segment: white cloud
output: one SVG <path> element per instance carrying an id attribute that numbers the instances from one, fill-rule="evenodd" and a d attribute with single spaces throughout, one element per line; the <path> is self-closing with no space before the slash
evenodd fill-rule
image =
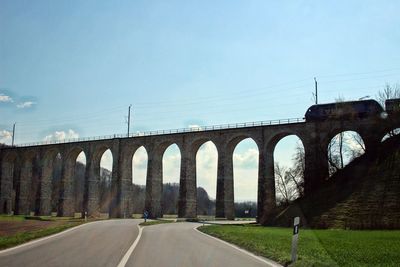
<path id="1" fill-rule="evenodd" d="M 22 102 L 18 104 L 17 103 L 17 108 L 22 109 L 26 108 L 30 108 L 37 103 L 33 102 L 34 101 L 25 101 L 27 102 Z"/>
<path id="2" fill-rule="evenodd" d="M 234 153 L 233 155 L 233 159 L 235 166 L 235 167 L 247 169 L 252 168 L 257 168 L 258 161 L 259 157 L 259 154 L 258 149 L 251 148 L 249 149 L 243 153 Z"/>
<path id="3" fill-rule="evenodd" d="M 192 130 L 202 130 L 202 127 L 196 124 L 191 125 L 187 126 Z"/>
<path id="4" fill-rule="evenodd" d="M 12 132 L 5 130 L 1 130 L 0 133 L 0 143 L 7 144 L 11 144 L 12 138 Z"/>
<path id="5" fill-rule="evenodd" d="M 248 168 L 240 168 L 234 167 L 234 194 L 235 202 L 252 201 L 256 201 L 257 199 L 258 176 L 258 167 Z"/>
<path id="6" fill-rule="evenodd" d="M 44 139 L 44 141 L 59 141 L 69 139 L 74 139 L 79 138 L 79 134 L 74 131 L 75 130 L 70 129 L 67 131 L 55 131 L 55 132 L 51 134 L 46 136 Z"/>
<path id="7" fill-rule="evenodd" d="M 10 103 L 14 102 L 12 98 L 9 96 L 2 94 L 0 94 L 0 102 L 12 102 Z"/>

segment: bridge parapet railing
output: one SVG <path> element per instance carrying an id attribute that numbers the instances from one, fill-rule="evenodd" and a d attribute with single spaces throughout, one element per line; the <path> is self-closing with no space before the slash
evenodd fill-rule
<path id="1" fill-rule="evenodd" d="M 197 126 L 193 127 L 163 130 L 148 131 L 142 132 L 132 133 L 128 135 L 126 134 L 117 134 L 100 136 L 86 137 L 76 138 L 72 139 L 54 140 L 26 143 L 15 145 L 15 147 L 23 147 L 45 145 L 58 144 L 80 142 L 92 141 L 113 139 L 118 138 L 127 138 L 148 136 L 161 135 L 194 132 L 201 132 L 218 130 L 231 129 L 243 128 L 264 126 L 277 125 L 300 123 L 305 122 L 305 118 L 291 118 L 285 119 L 263 121 L 249 122 L 229 124 L 225 124 L 208 126 Z"/>

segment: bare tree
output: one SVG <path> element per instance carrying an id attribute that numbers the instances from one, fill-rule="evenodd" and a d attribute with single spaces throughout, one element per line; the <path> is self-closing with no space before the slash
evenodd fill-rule
<path id="1" fill-rule="evenodd" d="M 392 85 L 388 83 L 387 83 L 383 89 L 379 91 L 376 97 L 378 101 L 382 106 L 386 108 L 385 105 L 385 101 L 389 99 L 400 98 L 400 84 L 397 83 Z M 384 138 L 384 140 L 399 134 L 400 133 L 400 129 L 398 128 L 390 131 Z"/>
<path id="2" fill-rule="evenodd" d="M 400 84 L 397 83 L 392 85 L 388 83 L 387 83 L 383 89 L 379 91 L 376 97 L 378 102 L 383 106 L 381 107 L 385 107 L 385 102 L 387 99 L 400 98 Z"/>
<path id="3" fill-rule="evenodd" d="M 365 153 L 365 146 L 363 141 L 361 137 L 358 133 L 350 131 L 346 131 L 338 134 L 333 138 L 329 144 L 328 148 L 328 152 L 329 174 L 331 175 L 337 171 L 337 170 L 342 169 L 351 161 Z"/>
<path id="4" fill-rule="evenodd" d="M 294 200 L 300 196 L 300 192 L 298 190 L 299 187 L 301 187 L 301 183 L 298 180 L 295 175 L 295 171 L 293 169 L 284 167 L 278 164 L 280 163 L 275 163 L 275 178 L 276 182 L 277 198 L 278 202 L 283 203 L 281 204 L 287 205 Z"/>
<path id="5" fill-rule="evenodd" d="M 294 165 L 292 169 L 290 169 L 289 175 L 296 187 L 298 196 L 300 197 L 304 195 L 304 182 L 305 162 L 305 154 L 304 147 L 298 143 L 296 147 L 296 151 L 292 159 L 294 163 Z"/>

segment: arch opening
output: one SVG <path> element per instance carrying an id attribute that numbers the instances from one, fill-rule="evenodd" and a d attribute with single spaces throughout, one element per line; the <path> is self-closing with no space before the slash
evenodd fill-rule
<path id="1" fill-rule="evenodd" d="M 177 217 L 178 211 L 179 187 L 180 178 L 181 158 L 181 153 L 179 147 L 175 144 L 171 144 L 165 151 L 163 155 L 162 164 L 162 171 L 163 189 L 161 205 L 162 209 L 162 213 L 166 217 Z"/>
<path id="2" fill-rule="evenodd" d="M 141 218 L 145 207 L 146 185 L 147 172 L 148 158 L 148 154 L 146 148 L 142 146 L 137 149 L 133 155 L 132 160 L 132 182 L 130 190 L 130 195 L 128 203 L 128 208 L 129 214 L 133 214 L 133 216 Z"/>
<path id="3" fill-rule="evenodd" d="M 280 139 L 276 145 L 273 152 L 274 164 L 275 192 L 276 201 L 278 208 L 283 208 L 289 205 L 293 201 L 303 195 L 304 189 L 304 181 L 305 159 L 304 145 L 299 137 L 293 134 L 289 134 Z"/>
<path id="4" fill-rule="evenodd" d="M 365 152 L 365 145 L 363 140 L 361 136 L 357 132 L 353 131 L 344 131 L 335 135 L 331 140 L 328 146 L 328 156 L 329 172 L 329 176 L 331 176 L 339 170 L 343 168 L 356 158 L 364 154 Z"/>
<path id="5" fill-rule="evenodd" d="M 109 216 L 110 205 L 112 200 L 111 190 L 112 182 L 113 162 L 113 158 L 111 150 L 107 148 L 107 150 L 103 152 L 100 159 L 99 182 L 99 209 L 100 213 L 104 216 Z"/>
<path id="6" fill-rule="evenodd" d="M 74 213 L 80 213 L 75 216 L 80 216 L 84 214 L 85 210 L 85 177 L 87 161 L 85 152 L 81 150 L 74 155 L 75 159 L 75 164 L 74 169 L 73 180 L 74 208 Z"/>
<path id="7" fill-rule="evenodd" d="M 235 218 L 255 218 L 257 215 L 257 199 L 258 177 L 259 151 L 258 146 L 252 138 L 246 138 L 238 143 L 235 147 L 232 157 L 233 157 L 233 174 L 234 192 Z"/>
<path id="8" fill-rule="evenodd" d="M 197 213 L 198 217 L 214 217 L 215 215 L 216 194 L 217 180 L 218 154 L 217 149 L 215 145 L 212 141 L 207 141 L 201 145 L 198 149 L 196 153 L 196 172 L 197 202 Z"/>
<path id="9" fill-rule="evenodd" d="M 392 130 L 385 134 L 385 135 L 381 140 L 381 142 L 383 142 L 392 137 L 396 136 L 400 134 L 400 128 L 396 128 Z"/>

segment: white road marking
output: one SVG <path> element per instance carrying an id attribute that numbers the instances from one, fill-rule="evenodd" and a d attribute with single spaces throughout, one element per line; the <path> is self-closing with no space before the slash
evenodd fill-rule
<path id="1" fill-rule="evenodd" d="M 95 221 L 93 222 L 85 223 L 68 229 L 58 233 L 48 236 L 31 241 L 28 242 L 20 245 L 3 250 L 0 251 L 0 255 L 17 249 L 25 247 L 30 246 L 37 243 L 42 242 L 49 239 L 63 235 L 67 233 L 78 229 L 85 226 L 92 224 L 102 222 L 100 221 Z"/>
<path id="2" fill-rule="evenodd" d="M 117 267 L 124 267 L 128 261 L 130 257 L 138 243 L 141 237 L 143 229 L 143 227 L 140 227 L 138 224 L 139 232 L 137 237 L 131 246 L 121 260 Z"/>
<path id="3" fill-rule="evenodd" d="M 203 235 L 218 241 L 235 249 L 242 252 L 243 253 L 260 261 L 267 264 L 267 266 L 274 267 L 283 267 L 280 264 L 268 259 L 264 258 L 263 258 L 252 253 L 237 246 L 222 240 L 212 236 L 204 233 L 198 230 L 197 228 L 201 226 L 197 226 L 192 229 Z"/>

